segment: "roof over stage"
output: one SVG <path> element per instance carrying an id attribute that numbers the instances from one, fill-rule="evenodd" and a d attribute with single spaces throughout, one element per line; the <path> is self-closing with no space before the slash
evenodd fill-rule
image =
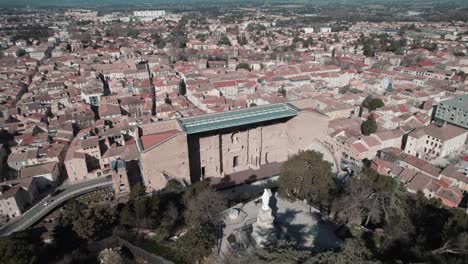
<path id="1" fill-rule="evenodd" d="M 179 120 L 181 124 L 184 128 L 187 134 L 192 134 L 221 129 L 234 127 L 268 121 L 284 118 L 296 116 L 300 109 L 288 103 L 280 103 L 276 104 L 272 104 L 261 106 L 257 106 L 239 110 L 234 110 L 225 112 L 209 114 L 205 115 L 185 118 Z"/>

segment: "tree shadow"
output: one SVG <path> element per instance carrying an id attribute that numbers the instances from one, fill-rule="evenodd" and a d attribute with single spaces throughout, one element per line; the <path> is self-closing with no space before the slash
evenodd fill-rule
<path id="1" fill-rule="evenodd" d="M 390 259 L 397 260 L 403 260 L 408 261 L 411 263 L 420 263 L 424 262 L 424 258 L 422 256 L 422 252 L 419 251 L 412 242 L 401 240 L 395 240 L 389 245 L 379 254 L 379 258 L 383 261 Z"/>
<path id="2" fill-rule="evenodd" d="M 364 242 L 365 246 L 373 252 L 377 252 L 377 247 L 374 239 L 374 235 L 373 232 L 367 231 L 362 234 L 362 236 L 361 236 Z"/>
<path id="3" fill-rule="evenodd" d="M 277 213 L 275 220 L 275 226 L 277 227 L 278 231 L 279 238 L 305 248 L 307 244 L 310 244 L 315 236 L 316 231 L 312 225 L 300 224 L 294 224 L 293 222 L 297 216 L 302 211 L 294 209 L 286 209 L 285 213 Z"/>
<path id="4" fill-rule="evenodd" d="M 229 185 L 234 183 L 234 181 L 232 180 L 230 175 L 226 175 L 225 177 L 221 178 L 219 185 L 222 187 L 223 186 L 229 186 Z"/>
<path id="5" fill-rule="evenodd" d="M 334 249 L 339 247 L 342 241 L 336 234 L 335 231 L 339 228 L 335 223 L 321 219 L 319 215 L 314 215 L 318 221 L 315 227 L 316 233 L 314 239 L 314 250 L 320 252 L 333 248 Z"/>
<path id="6" fill-rule="evenodd" d="M 257 180 L 257 176 L 254 174 L 250 176 L 249 177 L 249 178 L 244 181 L 246 185 L 247 184 L 250 184 L 256 181 Z"/>

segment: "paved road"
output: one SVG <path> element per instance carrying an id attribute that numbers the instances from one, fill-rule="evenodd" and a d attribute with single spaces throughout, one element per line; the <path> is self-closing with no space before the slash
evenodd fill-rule
<path id="1" fill-rule="evenodd" d="M 21 231 L 26 229 L 41 219 L 57 207 L 73 197 L 76 197 L 95 190 L 112 187 L 112 178 L 107 178 L 103 177 L 90 181 L 78 184 L 66 186 L 62 186 L 57 189 L 64 190 L 53 197 L 48 196 L 36 204 L 20 216 L 11 220 L 4 228 L 0 230 L 0 236 L 7 236 L 15 232 Z M 50 202 L 48 205 L 44 205 L 45 201 Z"/>

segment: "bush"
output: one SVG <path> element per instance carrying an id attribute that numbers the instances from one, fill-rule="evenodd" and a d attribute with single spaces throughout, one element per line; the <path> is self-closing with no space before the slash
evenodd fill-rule
<path id="1" fill-rule="evenodd" d="M 371 114 L 361 125 L 361 131 L 363 135 L 369 135 L 376 132 L 378 127 L 378 126 L 373 114 Z"/>
<path id="2" fill-rule="evenodd" d="M 231 244 L 233 244 L 237 242 L 236 237 L 232 234 L 231 234 L 227 237 L 227 241 Z"/>

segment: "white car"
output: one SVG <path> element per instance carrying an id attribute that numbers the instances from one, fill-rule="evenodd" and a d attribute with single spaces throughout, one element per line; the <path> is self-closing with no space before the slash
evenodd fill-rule
<path id="1" fill-rule="evenodd" d="M 50 201 L 46 201 L 42 204 L 44 204 L 44 206 L 46 206 L 50 204 L 52 202 Z"/>

